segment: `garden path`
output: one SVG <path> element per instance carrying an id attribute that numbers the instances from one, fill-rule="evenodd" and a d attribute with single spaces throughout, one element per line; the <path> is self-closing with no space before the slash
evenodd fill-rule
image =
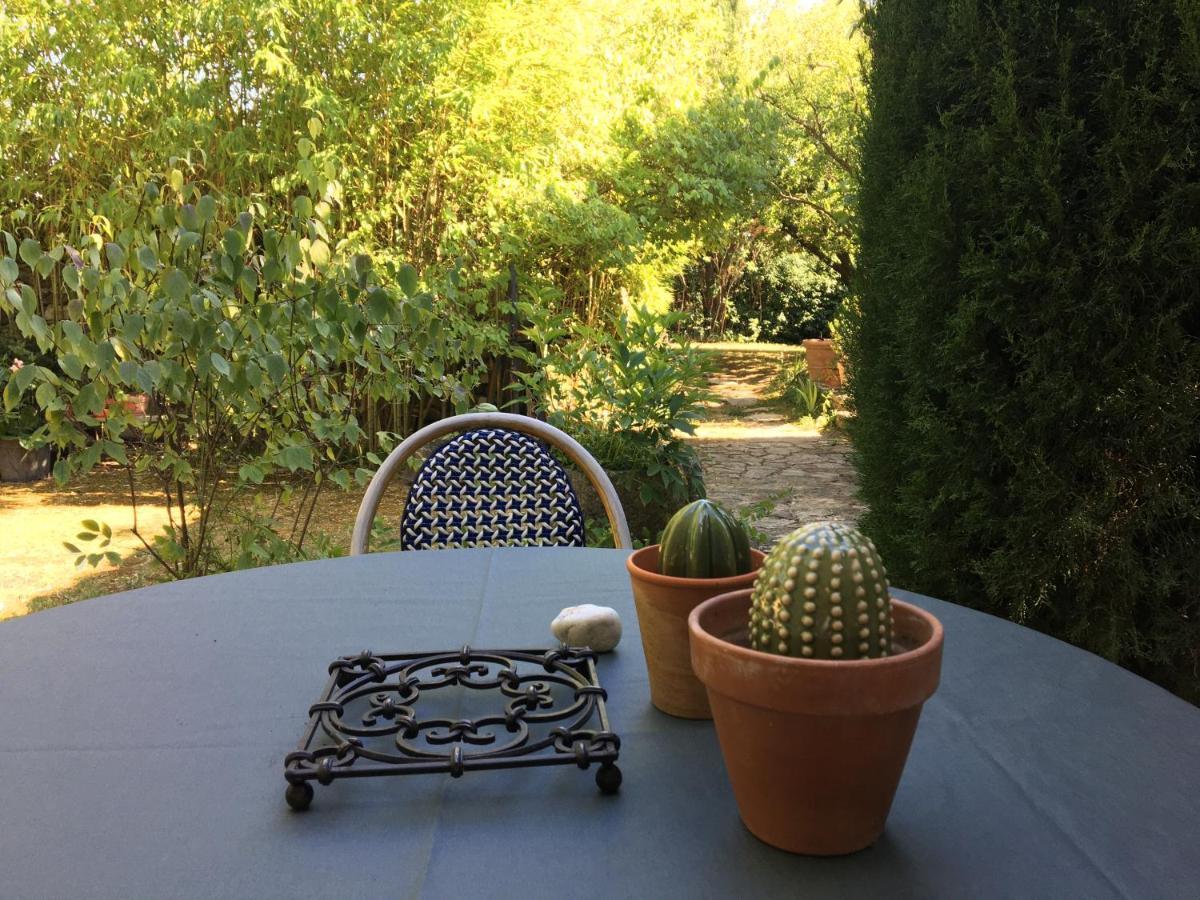
<path id="1" fill-rule="evenodd" d="M 838 428 L 817 429 L 810 419 L 798 420 L 787 404 L 769 395 L 769 385 L 782 366 L 796 357 L 795 348 L 766 349 L 760 345 L 739 349 L 725 344 L 706 348 L 717 356 L 710 383 L 716 398 L 711 402 L 709 419 L 700 425 L 692 440 L 702 460 L 709 497 L 735 510 L 785 493 L 772 510 L 755 524 L 772 542 L 805 522 L 831 518 L 855 523 L 865 509 L 854 495 L 856 483 L 847 435 Z"/>

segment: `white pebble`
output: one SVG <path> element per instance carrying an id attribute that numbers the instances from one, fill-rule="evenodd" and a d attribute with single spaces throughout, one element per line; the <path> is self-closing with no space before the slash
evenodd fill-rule
<path id="1" fill-rule="evenodd" d="M 615 609 L 589 604 L 564 608 L 550 625 L 553 636 L 566 646 L 587 647 L 601 653 L 610 651 L 618 645 L 622 635 L 622 623 Z"/>

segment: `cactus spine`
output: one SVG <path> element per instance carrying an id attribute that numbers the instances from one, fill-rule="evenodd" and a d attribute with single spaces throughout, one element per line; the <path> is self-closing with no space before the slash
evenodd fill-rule
<path id="1" fill-rule="evenodd" d="M 806 658 L 848 660 L 888 656 L 892 646 L 892 619 L 886 571 L 872 542 L 853 527 L 831 522 L 819 522 L 799 528 L 778 542 L 768 555 L 753 588 L 749 630 L 751 647 L 759 651 Z"/>
<path id="2" fill-rule="evenodd" d="M 704 578 L 731 577 L 749 572 L 752 566 L 748 533 L 745 527 L 722 509 L 705 499 L 699 499 L 682 508 L 669 520 L 660 543 L 660 573 L 675 577 Z"/>

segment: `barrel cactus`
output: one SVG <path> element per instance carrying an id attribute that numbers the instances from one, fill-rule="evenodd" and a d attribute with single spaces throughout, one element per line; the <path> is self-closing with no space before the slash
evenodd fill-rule
<path id="1" fill-rule="evenodd" d="M 831 522 L 818 522 L 798 529 L 779 541 L 767 556 L 753 589 L 749 628 L 750 646 L 759 651 L 807 658 L 848 660 L 888 656 L 892 648 L 892 619 L 886 571 L 872 542 L 853 527 Z"/>
<path id="2" fill-rule="evenodd" d="M 660 572 L 667 576 L 697 578 L 717 578 L 734 576 L 750 572 L 752 567 L 749 540 L 746 528 L 729 514 L 708 500 L 699 499 L 678 510 L 666 525 L 660 545 Z"/>

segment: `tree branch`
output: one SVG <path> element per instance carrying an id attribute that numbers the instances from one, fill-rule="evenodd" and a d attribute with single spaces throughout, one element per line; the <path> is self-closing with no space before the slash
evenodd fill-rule
<path id="1" fill-rule="evenodd" d="M 857 167 L 843 154 L 833 146 L 822 123 L 821 112 L 816 103 L 810 97 L 805 100 L 812 114 L 812 119 L 799 115 L 789 109 L 781 100 L 763 91 L 760 96 L 764 103 L 774 108 L 790 122 L 796 126 L 811 140 L 816 143 L 830 160 L 846 174 L 857 175 Z"/>

